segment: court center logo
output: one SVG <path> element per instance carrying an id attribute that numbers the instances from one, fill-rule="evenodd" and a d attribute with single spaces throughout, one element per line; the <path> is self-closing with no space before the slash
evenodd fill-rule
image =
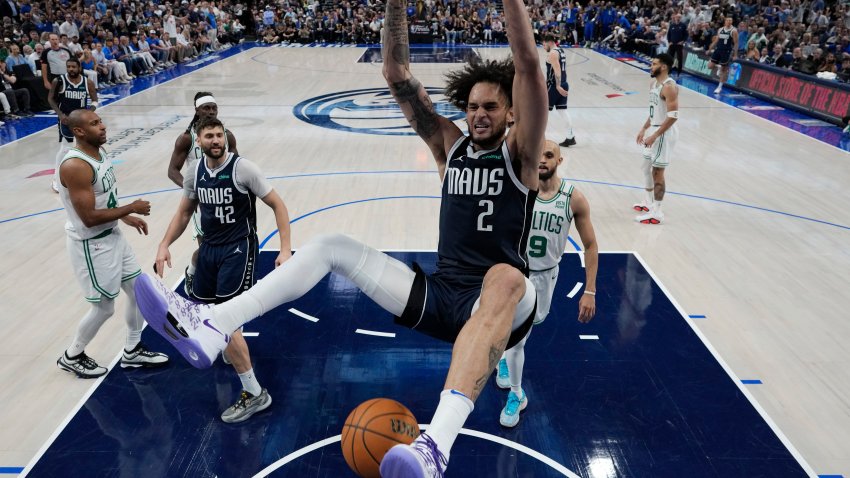
<path id="1" fill-rule="evenodd" d="M 304 101 L 295 106 L 294 111 L 296 118 L 313 125 L 336 130 L 367 134 L 403 136 L 415 136 L 416 134 L 409 125 L 400 108 L 391 95 L 388 88 L 368 88 L 321 95 Z M 433 102 L 436 112 L 452 121 L 464 118 L 464 113 L 449 103 L 440 88 L 425 87 Z"/>

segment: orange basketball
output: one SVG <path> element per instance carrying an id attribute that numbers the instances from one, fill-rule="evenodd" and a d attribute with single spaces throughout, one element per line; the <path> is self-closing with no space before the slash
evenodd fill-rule
<path id="1" fill-rule="evenodd" d="M 395 400 L 384 398 L 375 398 L 362 403 L 347 416 L 341 435 L 341 445 L 344 458 L 351 469 L 359 476 L 365 478 L 380 478 L 379 466 L 383 457 L 389 449 L 397 444 L 410 444 L 420 433 L 417 420 L 405 406 Z"/>

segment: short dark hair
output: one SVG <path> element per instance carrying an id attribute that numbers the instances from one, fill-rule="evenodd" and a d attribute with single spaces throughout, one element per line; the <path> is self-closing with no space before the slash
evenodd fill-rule
<path id="1" fill-rule="evenodd" d="M 550 34 L 545 34 L 543 37 L 542 41 L 545 42 L 555 42 L 556 40 L 554 35 Z"/>
<path id="2" fill-rule="evenodd" d="M 196 134 L 200 135 L 201 131 L 212 128 L 220 127 L 224 131 L 224 125 L 219 119 L 215 118 L 204 118 L 199 120 L 195 127 Z"/>
<path id="3" fill-rule="evenodd" d="M 654 58 L 658 59 L 663 64 L 667 65 L 669 71 L 670 70 L 671 70 L 673 66 L 674 61 L 672 56 L 666 53 L 657 54 Z"/>
<path id="4" fill-rule="evenodd" d="M 70 57 L 66 62 L 66 63 L 71 62 L 76 63 L 78 67 L 81 67 L 81 64 L 78 58 L 74 57 Z"/>
<path id="5" fill-rule="evenodd" d="M 499 85 L 508 100 L 508 106 L 512 106 L 512 89 L 515 71 L 512 57 L 500 61 L 496 60 L 471 60 L 463 69 L 450 72 L 446 75 L 447 83 L 444 91 L 447 100 L 462 111 L 467 110 L 469 96 L 472 89 L 477 83 L 487 82 Z"/>

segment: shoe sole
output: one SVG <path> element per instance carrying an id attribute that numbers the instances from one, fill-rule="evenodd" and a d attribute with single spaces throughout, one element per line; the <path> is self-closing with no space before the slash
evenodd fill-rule
<path id="1" fill-rule="evenodd" d="M 272 404 L 272 399 L 270 395 L 268 400 L 265 404 L 260 406 L 249 414 L 246 415 L 235 420 L 229 420 L 222 417 L 222 422 L 231 424 L 243 422 L 247 420 L 257 413 L 261 412 L 265 410 Z"/>
<path id="2" fill-rule="evenodd" d="M 500 383 L 498 378 L 497 377 L 496 383 L 497 387 L 504 390 L 510 389 L 510 386 L 511 388 L 509 381 L 507 384 L 501 383 Z"/>
<path id="3" fill-rule="evenodd" d="M 83 374 L 72 368 L 67 366 L 61 362 L 60 358 L 57 362 L 57 366 L 62 370 L 71 373 L 75 374 L 78 378 L 87 379 L 98 378 L 106 374 L 108 370 L 100 374 L 96 375 L 87 375 Z"/>
<path id="4" fill-rule="evenodd" d="M 516 416 L 517 416 L 517 421 L 511 424 L 503 422 L 501 416 L 500 417 L 500 425 L 504 426 L 505 427 L 512 428 L 517 426 L 519 422 L 520 414 L 526 409 L 528 404 L 528 400 L 526 396 L 526 400 L 521 404 L 519 412 Z"/>
<path id="5" fill-rule="evenodd" d="M 655 225 L 660 225 L 661 221 L 657 219 L 653 218 L 649 219 L 647 219 L 639 221 L 638 222 L 642 224 Z"/>
<path id="6" fill-rule="evenodd" d="M 142 274 L 136 280 L 135 289 L 138 308 L 152 329 L 172 344 L 183 357 L 194 367 L 200 369 L 209 368 L 212 364 L 198 341 L 190 337 L 186 337 L 173 326 L 172 321 L 178 322 L 169 312 L 167 304 L 147 275 Z"/>
<path id="7" fill-rule="evenodd" d="M 381 461 L 379 470 L 381 478 L 426 478 L 422 473 L 422 468 L 415 456 L 414 453 L 403 448 L 409 445 L 396 445 L 388 451 Z"/>
<path id="8" fill-rule="evenodd" d="M 120 368 L 157 368 L 162 367 L 168 364 L 168 360 L 158 363 L 152 363 L 148 362 L 142 363 L 130 362 L 126 362 L 120 361 Z"/>

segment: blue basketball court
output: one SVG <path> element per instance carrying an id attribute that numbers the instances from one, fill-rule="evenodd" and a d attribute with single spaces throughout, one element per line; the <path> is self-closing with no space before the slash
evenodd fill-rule
<path id="1" fill-rule="evenodd" d="M 481 396 L 453 450 L 447 477 L 799 477 L 815 475 L 755 402 L 740 379 L 734 376 L 690 322 L 694 320 L 678 307 L 639 256 L 631 253 L 600 253 L 596 319 L 584 326 L 575 319 L 584 273 L 580 254 L 565 254 L 549 318 L 534 329 L 528 343 L 524 386 L 530 402 L 517 428 L 505 429 L 497 421 L 507 395 L 492 382 Z M 143 339 L 152 349 L 170 352 L 174 363 L 163 369 L 126 371 L 114 365 L 30 469 L 30 476 L 145 477 L 235 477 L 264 476 L 300 478 L 354 476 L 343 460 L 338 438 L 347 414 L 360 403 L 374 397 L 390 397 L 407 405 L 423 425 L 431 420 L 451 357 L 451 346 L 392 324 L 392 318 L 340 276 L 330 275 L 302 299 L 282 306 L 245 326 L 257 376 L 275 400 L 270 408 L 242 424 L 226 425 L 218 416 L 236 397 L 240 384 L 232 368 L 219 362 L 202 372 L 191 367 L 153 332 L 146 330 Z M 416 260 L 428 272 L 435 268 L 434 252 L 392 252 L 406 264 Z M 274 252 L 263 252 L 258 263 L 261 276 L 273 269 Z"/>

